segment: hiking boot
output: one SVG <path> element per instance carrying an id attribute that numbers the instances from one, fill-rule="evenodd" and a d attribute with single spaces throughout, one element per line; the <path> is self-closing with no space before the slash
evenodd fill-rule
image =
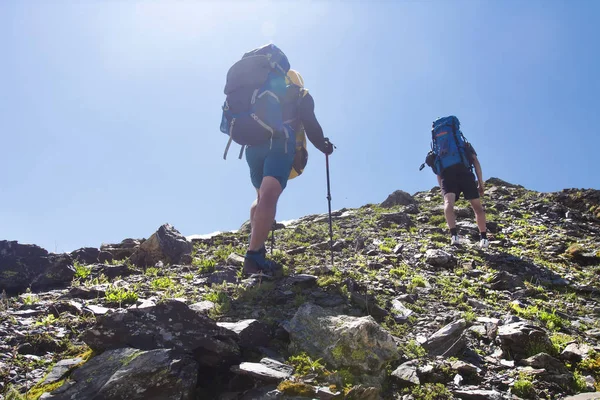
<path id="1" fill-rule="evenodd" d="M 451 245 L 456 246 L 460 245 L 460 240 L 458 235 L 452 235 L 451 238 Z"/>
<path id="2" fill-rule="evenodd" d="M 481 239 L 479 243 L 479 247 L 483 249 L 489 247 L 489 240 L 487 239 Z"/>
<path id="3" fill-rule="evenodd" d="M 271 277 L 281 277 L 283 274 L 283 269 L 281 265 L 271 260 L 265 259 L 265 253 L 260 250 L 256 252 L 247 252 L 245 256 L 243 268 L 244 274 L 248 276 L 253 275 L 261 275 Z"/>

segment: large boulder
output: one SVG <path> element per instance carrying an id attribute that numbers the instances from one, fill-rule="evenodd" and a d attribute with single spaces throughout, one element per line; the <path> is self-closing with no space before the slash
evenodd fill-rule
<path id="1" fill-rule="evenodd" d="M 109 254 L 112 258 L 112 260 L 125 260 L 132 256 L 137 249 L 145 240 L 143 239 L 134 239 L 128 238 L 119 243 L 113 244 L 102 244 L 99 251 Z"/>
<path id="2" fill-rule="evenodd" d="M 500 326 L 497 335 L 503 350 L 506 354 L 517 360 L 529 357 L 534 353 L 551 352 L 553 347 L 547 334 L 544 330 L 525 321 L 520 321 Z"/>
<path id="3" fill-rule="evenodd" d="M 411 194 L 401 190 L 397 190 L 388 196 L 386 200 L 381 203 L 381 207 L 389 208 L 400 205 L 406 206 L 412 204 L 417 204 L 417 202 Z"/>
<path id="4" fill-rule="evenodd" d="M 445 326 L 429 337 L 423 345 L 430 355 L 442 355 L 446 357 L 451 357 L 461 352 L 466 347 L 466 340 L 463 334 L 466 328 L 466 322 L 463 318 L 456 321 Z"/>
<path id="5" fill-rule="evenodd" d="M 92 264 L 109 262 L 113 260 L 112 254 L 108 252 L 99 250 L 99 249 L 91 247 L 84 247 L 76 250 L 70 253 L 72 259 L 79 262 L 83 264 Z"/>
<path id="6" fill-rule="evenodd" d="M 132 263 L 139 267 L 153 266 L 160 261 L 166 264 L 191 264 L 192 243 L 184 236 L 172 226 L 168 224 L 164 224 L 147 240 L 140 245 L 132 255 L 130 259 Z"/>
<path id="7" fill-rule="evenodd" d="M 23 292 L 30 287 L 36 290 L 50 289 L 64 286 L 70 283 L 74 275 L 71 258 L 67 255 L 53 254 L 36 245 L 20 244 L 16 241 L 10 241 L 2 240 L 0 244 L 0 291 L 4 290 L 10 294 Z"/>
<path id="8" fill-rule="evenodd" d="M 380 326 L 371 316 L 361 317 L 356 317 L 345 315 L 336 315 L 314 304 L 306 303 L 300 307 L 292 319 L 285 327 L 289 333 L 292 344 L 305 351 L 312 357 L 316 359 L 321 358 L 335 368 L 349 368 L 363 375 L 377 375 L 387 362 L 397 359 L 399 355 L 394 341 L 391 335 Z"/>
<path id="9" fill-rule="evenodd" d="M 198 368 L 197 363 L 189 356 L 167 349 L 159 349 L 143 351 L 127 347 L 107 351 L 93 358 L 72 373 L 69 381 L 48 395 L 44 395 L 42 399 L 63 400 L 105 399 L 118 400 L 191 400 L 195 398 L 195 388 L 197 380 Z"/>
<path id="10" fill-rule="evenodd" d="M 36 291 L 39 290 L 44 290 L 53 288 L 64 287 L 70 284 L 75 274 L 75 270 L 73 266 L 73 261 L 69 254 L 50 254 L 48 257 L 48 264 L 46 268 L 37 275 L 31 284 L 31 288 Z"/>
<path id="11" fill-rule="evenodd" d="M 175 300 L 169 300 L 153 306 L 125 310 L 121 310 L 98 317 L 96 326 L 85 332 L 82 339 L 93 349 L 100 351 L 128 346 L 143 350 L 147 350 L 159 348 L 170 348 L 183 352 L 192 354 L 201 366 L 216 367 L 231 365 L 238 361 L 240 353 L 236 333 L 220 327 L 210 318 L 189 308 L 186 304 Z"/>

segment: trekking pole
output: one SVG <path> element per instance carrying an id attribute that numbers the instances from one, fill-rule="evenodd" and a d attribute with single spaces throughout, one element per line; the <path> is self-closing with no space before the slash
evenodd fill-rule
<path id="1" fill-rule="evenodd" d="M 330 182 L 329 165 L 329 156 L 330 155 L 326 154 L 326 165 L 327 187 L 327 197 L 328 201 L 329 219 L 329 228 L 330 240 L 329 245 L 330 243 L 331 263 L 332 267 L 334 266 L 333 245 L 333 234 L 332 223 L 331 200 Z"/>
<path id="2" fill-rule="evenodd" d="M 270 252 L 271 256 L 273 255 L 273 251 L 275 244 L 275 239 L 274 234 L 276 227 L 276 221 L 273 221 L 273 223 L 271 231 L 271 247 Z"/>

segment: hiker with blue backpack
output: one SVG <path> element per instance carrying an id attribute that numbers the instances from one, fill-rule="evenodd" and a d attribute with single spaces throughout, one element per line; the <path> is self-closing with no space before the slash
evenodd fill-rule
<path id="1" fill-rule="evenodd" d="M 451 245 L 460 245 L 460 239 L 456 226 L 456 218 L 453 206 L 463 193 L 466 200 L 470 201 L 472 207 L 475 213 L 477 225 L 480 233 L 479 247 L 486 248 L 490 245 L 487 237 L 485 213 L 480 198 L 484 193 L 484 184 L 481 167 L 474 148 L 466 139 L 460 130 L 460 123 L 457 117 L 451 116 L 435 119 L 432 128 L 432 149 L 428 154 L 425 162 L 420 169 L 424 168 L 425 164 L 431 167 L 437 177 L 444 201 L 444 210 L 446 221 L 450 231 L 451 239 Z M 473 173 L 473 167 L 477 176 L 477 182 Z"/>
<path id="2" fill-rule="evenodd" d="M 230 136 L 224 155 L 225 159 L 232 141 L 241 145 L 240 160 L 245 150 L 251 181 L 257 192 L 257 198 L 252 204 L 250 212 L 251 236 L 242 271 L 247 275 L 259 274 L 270 276 L 281 276 L 282 266 L 266 257 L 265 243 L 274 221 L 277 202 L 288 181 L 301 174 L 307 162 L 306 137 L 321 151 L 327 155 L 333 153 L 333 145 L 323 135 L 323 131 L 314 114 L 314 100 L 305 88 L 303 80 L 298 72 L 291 70 L 287 57 L 277 46 L 270 44 L 248 52 L 229 69 L 224 92 L 226 96 L 220 130 Z"/>

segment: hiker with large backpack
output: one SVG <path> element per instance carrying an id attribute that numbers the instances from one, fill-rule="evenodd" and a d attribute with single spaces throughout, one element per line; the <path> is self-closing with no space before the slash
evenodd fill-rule
<path id="1" fill-rule="evenodd" d="M 305 142 L 301 133 L 303 125 L 309 138 L 322 151 L 330 155 L 333 146 L 324 137 L 320 126 L 314 116 L 314 101 L 307 91 L 294 89 L 294 79 L 300 79 L 299 83 L 303 83 L 299 74 L 290 71 L 289 61 L 283 52 L 275 45 L 270 44 L 248 52 L 230 68 L 224 92 L 226 96 L 220 130 L 228 135 L 229 139 L 224 156 L 225 158 L 232 140 L 242 146 L 239 156 L 241 158 L 245 148 L 246 160 L 250 169 L 251 182 L 257 191 L 257 199 L 253 202 L 250 212 L 251 236 L 243 267 L 245 274 L 281 275 L 282 267 L 273 261 L 266 259 L 265 243 L 275 218 L 277 201 L 285 188 L 288 180 L 300 174 L 306 164 L 307 156 Z"/>
<path id="2" fill-rule="evenodd" d="M 460 130 L 460 123 L 457 117 L 453 116 L 447 117 L 439 118 L 433 122 L 431 134 L 432 138 L 431 150 L 426 157 L 426 161 L 421 168 L 426 164 L 431 167 L 437 177 L 444 201 L 444 213 L 450 232 L 452 245 L 460 245 L 460 239 L 456 226 L 456 219 L 453 206 L 463 192 L 465 200 L 469 200 L 474 211 L 480 234 L 479 247 L 486 248 L 490 245 L 487 237 L 485 213 L 480 198 L 484 193 L 484 184 L 481 167 L 474 148 L 466 139 Z M 473 173 L 473 167 L 477 176 L 477 182 Z"/>

